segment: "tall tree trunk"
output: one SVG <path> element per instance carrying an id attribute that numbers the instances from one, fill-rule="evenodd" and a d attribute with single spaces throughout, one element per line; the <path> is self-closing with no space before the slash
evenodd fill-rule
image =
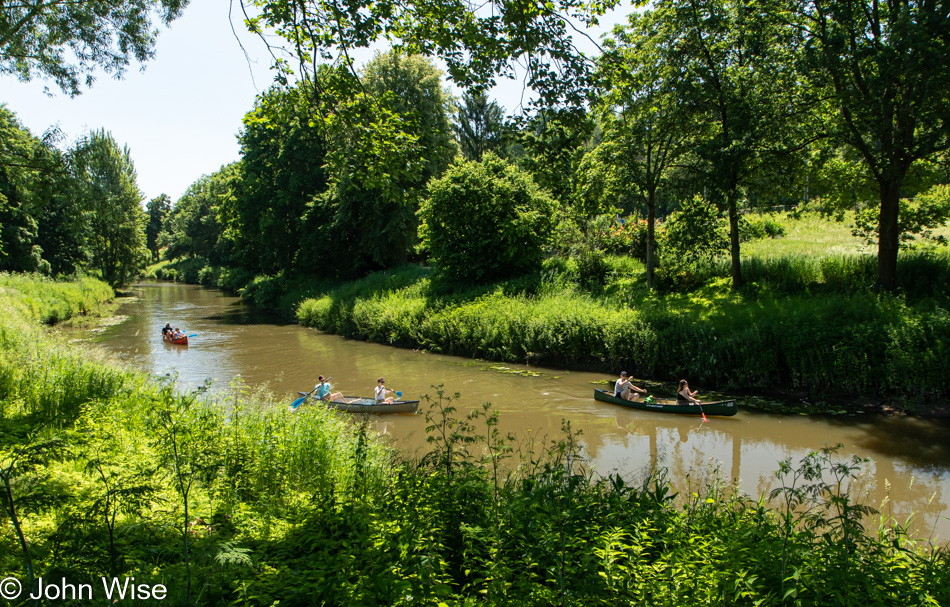
<path id="1" fill-rule="evenodd" d="M 733 290 L 740 288 L 744 283 L 741 271 L 740 254 L 739 229 L 739 217 L 737 207 L 737 203 L 738 193 L 734 187 L 727 194 L 728 212 L 730 231 L 730 244 L 732 287 Z"/>
<path id="2" fill-rule="evenodd" d="M 653 288 L 654 281 L 655 263 L 654 253 L 655 249 L 655 187 L 648 190 L 647 202 L 648 214 L 648 232 L 646 246 L 646 255 L 647 285 L 649 289 Z"/>
<path id="3" fill-rule="evenodd" d="M 877 286 L 885 290 L 894 290 L 897 285 L 897 262 L 899 247 L 899 230 L 898 223 L 900 194 L 902 179 L 895 179 L 885 182 L 883 179 L 880 183 L 881 199 L 879 221 L 878 267 Z"/>

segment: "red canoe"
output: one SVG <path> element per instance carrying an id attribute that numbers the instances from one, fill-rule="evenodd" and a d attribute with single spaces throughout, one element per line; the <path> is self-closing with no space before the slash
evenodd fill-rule
<path id="1" fill-rule="evenodd" d="M 170 343 L 178 345 L 188 345 L 188 337 L 184 336 L 180 338 L 173 338 L 168 335 L 164 335 L 163 339 L 166 343 Z"/>

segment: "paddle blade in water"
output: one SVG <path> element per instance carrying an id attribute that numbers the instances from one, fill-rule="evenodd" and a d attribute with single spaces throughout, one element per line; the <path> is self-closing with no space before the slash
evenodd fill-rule
<path id="1" fill-rule="evenodd" d="M 395 393 L 397 398 L 401 398 L 403 393 L 400 391 L 396 391 L 396 393 Z"/>

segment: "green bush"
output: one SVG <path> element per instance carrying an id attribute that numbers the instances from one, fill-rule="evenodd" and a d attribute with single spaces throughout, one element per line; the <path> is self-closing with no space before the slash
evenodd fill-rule
<path id="1" fill-rule="evenodd" d="M 428 184 L 428 196 L 420 208 L 422 247 L 429 251 L 440 276 L 451 281 L 485 282 L 503 279 L 527 273 L 540 268 L 545 247 L 555 223 L 556 204 L 532 180 L 529 174 L 489 153 L 479 162 L 466 162 L 451 166 L 445 176 Z"/>
<path id="2" fill-rule="evenodd" d="M 659 247 L 662 266 L 673 273 L 692 269 L 699 264 L 711 262 L 728 251 L 728 240 L 724 223 L 714 205 L 698 195 L 683 202 L 679 210 L 672 213 L 664 223 L 664 231 Z"/>
<path id="3" fill-rule="evenodd" d="M 739 221 L 739 227 L 740 241 L 745 242 L 758 239 L 781 237 L 785 234 L 785 228 L 777 221 L 771 217 L 766 215 L 743 215 Z"/>

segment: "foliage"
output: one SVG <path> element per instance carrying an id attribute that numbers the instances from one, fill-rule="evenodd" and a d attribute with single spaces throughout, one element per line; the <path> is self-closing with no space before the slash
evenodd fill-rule
<path id="1" fill-rule="evenodd" d="M 90 215 L 88 240 L 92 254 L 91 267 L 101 272 L 103 279 L 114 286 L 126 283 L 144 267 L 148 256 L 145 239 L 146 216 L 140 204 L 142 196 L 136 183 L 136 174 L 128 147 L 120 148 L 111 135 L 102 129 L 91 133 L 77 143 L 73 154 L 79 194 Z"/>
<path id="2" fill-rule="evenodd" d="M 723 223 L 715 207 L 698 195 L 683 202 L 679 210 L 671 214 L 664 224 L 665 233 L 661 245 L 664 267 L 674 272 L 693 268 L 697 263 L 712 261 L 728 250 L 728 243 Z"/>
<path id="3" fill-rule="evenodd" d="M 504 110 L 494 101 L 490 101 L 484 92 L 471 92 L 463 95 L 452 126 L 460 147 L 461 154 L 468 160 L 480 161 L 486 152 L 491 151 L 500 156 L 504 157 Z"/>
<path id="4" fill-rule="evenodd" d="M 897 262 L 900 239 L 900 198 L 908 172 L 916 161 L 934 156 L 949 148 L 947 98 L 950 91 L 950 74 L 931 68 L 941 63 L 948 54 L 950 39 L 950 7 L 940 3 L 895 2 L 883 5 L 866 0 L 848 0 L 840 2 L 807 2 L 788 6 L 788 20 L 806 34 L 805 56 L 808 61 L 803 70 L 810 86 L 828 96 L 834 103 L 832 134 L 857 151 L 876 186 L 879 198 L 878 284 L 890 290 L 897 285 Z"/>
<path id="5" fill-rule="evenodd" d="M 146 226 L 146 245 L 151 254 L 151 261 L 157 261 L 159 256 L 159 248 L 158 239 L 159 235 L 163 230 L 164 223 L 171 210 L 171 199 L 167 194 L 162 194 L 148 201 L 146 208 L 148 219 Z"/>
<path id="6" fill-rule="evenodd" d="M 70 180 L 66 162 L 48 141 L 35 138 L 4 105 L 0 105 L 0 269 L 31 272 L 36 271 L 60 273 L 73 271 L 81 258 L 82 230 L 69 192 Z"/>
<path id="7" fill-rule="evenodd" d="M 0 73 L 12 74 L 22 81 L 29 81 L 38 76 L 52 79 L 65 93 L 74 96 L 79 94 L 81 85 L 92 86 L 97 69 L 121 78 L 132 59 L 142 63 L 153 57 L 156 34 L 153 24 L 155 17 L 166 26 L 181 14 L 188 0 L 148 0 L 144 1 L 112 0 L 78 4 L 61 0 L 29 0 L 7 4 L 0 14 Z"/>
<path id="8" fill-rule="evenodd" d="M 516 138 L 525 153 L 518 161 L 519 166 L 530 173 L 535 182 L 553 196 L 563 208 L 568 208 L 577 187 L 576 182 L 577 169 L 586 152 L 585 146 L 591 136 L 594 127 L 591 118 L 586 111 L 574 109 L 542 110 L 526 121 Z"/>
<path id="9" fill-rule="evenodd" d="M 556 206 L 533 182 L 528 175 L 490 153 L 480 162 L 465 162 L 452 166 L 444 177 L 430 183 L 428 197 L 420 209 L 422 243 L 432 255 L 440 275 L 452 281 L 485 282 L 516 276 L 537 269 L 542 261 L 545 244 L 549 240 Z"/>
<path id="10" fill-rule="evenodd" d="M 934 244 L 946 245 L 948 241 L 944 235 L 934 235 L 933 229 L 946 225 L 950 219 L 950 185 L 938 185 L 919 195 L 913 201 L 901 198 L 898 219 L 898 230 L 901 249 L 907 249 L 919 246 L 919 240 L 930 241 Z M 869 244 L 877 244 L 879 239 L 879 209 L 869 208 L 856 213 L 853 234 L 862 238 Z"/>
<path id="11" fill-rule="evenodd" d="M 768 216 L 755 214 L 747 214 L 740 218 L 739 226 L 740 234 L 740 240 L 744 242 L 758 239 L 769 238 L 776 238 L 784 235 L 785 229 L 782 224 Z"/>
<path id="12" fill-rule="evenodd" d="M 214 216 L 209 220 L 220 222 L 228 240 L 233 242 L 232 261 L 256 272 L 271 273 L 306 262 L 296 257 L 330 234 L 331 211 L 313 203 L 327 189 L 328 179 L 325 163 L 328 150 L 326 135 L 315 120 L 314 91 L 306 82 L 293 87 L 273 87 L 257 98 L 254 108 L 244 117 L 244 126 L 239 136 L 242 158 L 238 175 L 229 178 L 227 198 L 216 202 Z M 212 252 L 189 249 L 189 254 L 209 256 Z M 313 257 L 303 254 L 308 261 Z"/>
<path id="13" fill-rule="evenodd" d="M 377 55 L 364 69 L 361 82 L 366 94 L 357 96 L 353 102 L 360 105 L 367 121 L 391 123 L 393 131 L 384 144 L 392 147 L 367 149 L 364 135 L 370 128 L 366 121 L 358 129 L 348 125 L 338 131 L 336 152 L 340 155 L 333 178 L 334 182 L 325 203 L 334 209 L 332 239 L 342 246 L 341 252 L 346 262 L 338 265 L 338 273 L 345 275 L 362 274 L 369 270 L 396 266 L 406 262 L 410 251 L 417 243 L 417 221 L 418 199 L 429 181 L 442 175 L 457 152 L 449 119 L 452 98 L 442 85 L 441 72 L 427 59 L 421 56 L 404 56 L 393 51 Z"/>
<path id="14" fill-rule="evenodd" d="M 241 163 L 234 163 L 224 166 L 213 174 L 201 177 L 188 188 L 175 204 L 168 215 L 158 243 L 164 250 L 165 259 L 174 259 L 190 255 L 205 257 L 218 264 L 228 260 L 229 247 L 224 233 L 226 225 L 220 219 L 224 209 L 232 205 L 240 177 Z"/>

